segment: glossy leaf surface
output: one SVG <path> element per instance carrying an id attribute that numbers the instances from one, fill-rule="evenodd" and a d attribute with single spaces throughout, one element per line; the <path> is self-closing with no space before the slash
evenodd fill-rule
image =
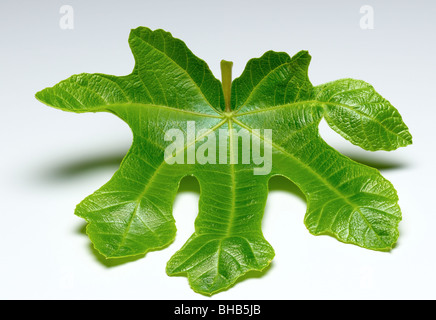
<path id="1" fill-rule="evenodd" d="M 306 195 L 308 207 L 305 219 L 306 226 L 313 235 L 328 234 L 344 242 L 375 250 L 389 250 L 396 242 L 401 214 L 395 189 L 376 169 L 354 162 L 327 145 L 319 136 L 318 126 L 323 116 L 333 129 L 356 145 L 368 150 L 392 150 L 412 143 L 411 136 L 398 111 L 368 84 L 362 81 L 345 79 L 314 87 L 308 79 L 308 69 L 311 58 L 307 52 L 301 51 L 291 58 L 287 54 L 270 51 L 259 58 L 250 60 L 241 76 L 232 82 L 230 103 L 227 107 L 221 83 L 215 78 L 205 62 L 196 57 L 181 40 L 173 38 L 168 32 L 141 27 L 131 31 L 129 41 L 136 63 L 132 74 L 120 77 L 101 74 L 84 74 L 76 75 L 38 93 L 35 97 L 49 106 L 72 112 L 110 112 L 125 121 L 133 131 L 133 142 L 119 169 L 108 183 L 77 205 L 76 214 L 88 222 L 87 232 L 96 249 L 109 259 L 137 255 L 166 246 L 174 240 L 176 229 L 171 207 L 182 178 L 191 174 L 198 179 L 201 191 L 198 216 L 195 222 L 195 232 L 167 263 L 168 275 L 186 274 L 195 292 L 210 294 L 226 289 L 247 271 L 265 269 L 274 257 L 274 251 L 262 234 L 261 223 L 267 198 L 269 177 L 281 174 L 296 183 Z M 257 164 L 240 161 L 241 140 L 234 132 L 248 131 L 251 145 L 259 144 L 271 150 L 271 170 L 265 174 L 253 174 Z M 207 164 L 188 160 L 189 149 L 200 150 L 206 141 L 217 144 L 213 137 L 219 137 L 219 132 L 227 132 L 225 161 L 218 155 Z M 165 134 L 172 129 L 188 134 L 190 124 L 194 123 L 197 134 L 192 140 L 186 139 L 182 149 L 183 163 L 169 164 L 165 151 L 170 142 L 165 139 Z M 271 130 L 272 137 L 265 136 L 265 128 Z"/>

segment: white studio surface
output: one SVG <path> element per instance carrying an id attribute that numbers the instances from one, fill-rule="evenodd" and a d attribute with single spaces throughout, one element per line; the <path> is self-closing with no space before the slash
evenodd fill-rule
<path id="1" fill-rule="evenodd" d="M 359 1 L 355 0 L 265 1 L 89 1 L 72 0 L 67 3 L 74 9 L 74 25 L 72 29 L 62 29 L 62 3 L 54 0 L 28 1 L 3 0 L 0 5 L 0 90 L 1 94 L 0 137 L 1 141 L 0 192 L 0 299 L 436 299 L 436 251 L 432 244 L 436 213 L 433 203 L 436 177 L 433 165 L 436 110 L 434 95 L 436 45 L 434 41 L 436 5 L 435 1 Z M 85 221 L 73 215 L 76 204 L 101 186 L 112 176 L 130 145 L 132 136 L 126 124 L 110 114 L 72 114 L 46 107 L 33 97 L 36 92 L 80 72 L 125 75 L 131 72 L 134 62 L 127 41 L 130 29 L 140 26 L 164 29 L 184 41 L 194 54 L 207 62 L 216 77 L 220 77 L 219 63 L 222 58 L 234 62 L 233 75 L 239 76 L 249 59 L 260 56 L 268 50 L 284 51 L 291 55 L 307 49 L 313 58 L 308 74 L 314 85 L 348 77 L 368 81 L 398 109 L 414 138 L 414 145 L 391 152 L 367 152 L 352 145 L 322 123 L 321 134 L 333 147 L 359 161 L 378 167 L 397 189 L 403 214 L 398 245 L 390 253 L 376 252 L 344 244 L 328 236 L 313 237 L 304 226 L 305 200 L 293 184 L 278 178 L 272 180 L 263 223 L 264 234 L 275 250 L 276 255 L 271 267 L 261 276 L 253 276 L 210 298 L 191 291 L 186 277 L 168 277 L 165 272 L 166 261 L 179 249 L 193 232 L 199 197 L 198 188 L 192 179 L 184 180 L 173 208 L 178 230 L 175 242 L 164 250 L 150 252 L 144 258 L 119 261 L 106 261 L 94 251 L 84 231 Z M 365 5 L 374 9 L 374 25 L 367 29 L 361 10 Z"/>

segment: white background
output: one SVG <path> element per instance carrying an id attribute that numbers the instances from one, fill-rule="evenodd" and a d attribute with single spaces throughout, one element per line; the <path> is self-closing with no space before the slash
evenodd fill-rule
<path id="1" fill-rule="evenodd" d="M 435 299 L 436 257 L 434 227 L 436 223 L 434 174 L 435 73 L 436 4 L 432 1 L 322 1 L 78 1 L 22 1 L 2 0 L 0 6 L 0 140 L 0 299 Z M 241 73 L 247 61 L 269 50 L 284 51 L 292 55 L 305 48 L 313 56 L 309 76 L 314 85 L 346 77 L 361 79 L 370 83 L 400 111 L 414 138 L 414 145 L 391 152 L 367 152 L 353 146 L 322 124 L 320 133 L 335 148 L 357 160 L 378 167 L 397 189 L 403 214 L 398 245 L 389 253 L 376 252 L 341 243 L 331 237 L 310 235 L 303 222 L 306 205 L 304 198 L 293 184 L 282 179 L 272 179 L 263 225 L 264 234 L 277 253 L 270 268 L 261 275 L 254 273 L 228 290 L 209 298 L 192 292 L 185 277 L 168 277 L 165 272 L 166 263 L 191 235 L 198 205 L 199 193 L 195 180 L 184 180 L 174 206 L 178 232 L 175 242 L 164 250 L 148 253 L 145 258 L 116 261 L 106 261 L 94 251 L 84 231 L 85 222 L 73 214 L 75 205 L 106 182 L 113 174 L 130 145 L 132 136 L 126 124 L 109 114 L 72 114 L 49 108 L 36 101 L 34 93 L 81 71 L 125 75 L 132 71 L 133 60 L 127 41 L 130 29 L 139 26 L 165 29 L 184 41 L 193 52 L 208 63 L 215 75 L 219 77 L 219 60 L 233 60 L 235 78 Z M 74 9 L 74 30 L 63 30 L 59 27 L 60 7 L 69 3 Z M 375 13 L 374 30 L 360 29 L 360 7 L 372 4 Z"/>

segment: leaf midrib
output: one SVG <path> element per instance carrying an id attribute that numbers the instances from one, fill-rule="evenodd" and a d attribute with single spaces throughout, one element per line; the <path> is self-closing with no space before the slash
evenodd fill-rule
<path id="1" fill-rule="evenodd" d="M 115 104 L 110 104 L 99 106 L 92 110 L 95 112 L 110 111 L 111 111 L 111 108 L 124 107 L 130 107 L 128 106 L 137 107 L 142 107 L 149 108 L 147 107 L 155 108 L 159 108 L 178 113 L 184 113 L 197 116 L 213 118 L 219 119 L 223 119 L 226 118 L 222 116 L 218 113 L 218 111 L 216 115 L 203 113 L 184 109 L 180 109 L 163 105 L 159 105 L 151 103 L 113 103 Z M 82 111 L 85 112 L 90 112 L 88 111 Z"/>
<path id="2" fill-rule="evenodd" d="M 267 108 L 257 109 L 241 113 L 235 113 L 232 117 L 237 117 L 250 115 L 258 113 L 274 111 L 275 110 L 279 110 L 291 107 L 302 105 L 307 105 L 314 104 L 327 105 L 345 108 L 377 123 L 387 131 L 399 138 L 404 142 L 408 142 L 404 137 L 399 134 L 404 131 L 398 133 L 389 128 L 377 119 L 366 114 L 345 104 L 334 102 L 328 102 L 316 100 L 308 100 L 304 101 L 300 101 L 292 103 L 281 105 L 271 107 Z"/>

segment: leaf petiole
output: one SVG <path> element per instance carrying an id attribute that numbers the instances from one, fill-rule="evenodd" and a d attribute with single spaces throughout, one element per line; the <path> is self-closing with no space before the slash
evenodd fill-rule
<path id="1" fill-rule="evenodd" d="M 232 70 L 233 62 L 229 61 L 222 60 L 220 65 L 221 67 L 222 84 L 225 103 L 225 111 L 227 112 L 231 112 L 231 94 L 232 74 Z"/>

